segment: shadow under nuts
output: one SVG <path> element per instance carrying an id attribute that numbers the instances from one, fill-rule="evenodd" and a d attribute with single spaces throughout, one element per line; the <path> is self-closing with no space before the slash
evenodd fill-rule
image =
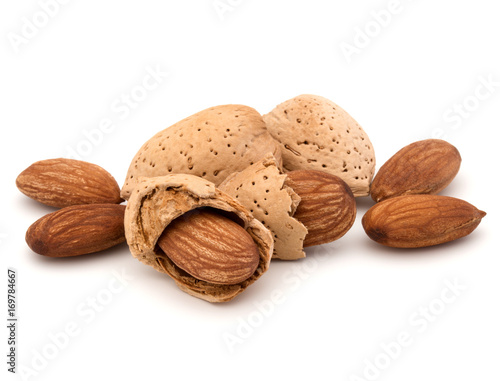
<path id="1" fill-rule="evenodd" d="M 213 211 L 205 209 L 195 209 L 181 216 L 170 223 L 159 238 L 157 244 L 162 250 L 177 266 L 197 279 L 216 284 L 236 284 L 249 278 L 255 271 L 259 263 L 259 253 L 257 247 L 252 238 L 242 227 L 235 222 Z"/>

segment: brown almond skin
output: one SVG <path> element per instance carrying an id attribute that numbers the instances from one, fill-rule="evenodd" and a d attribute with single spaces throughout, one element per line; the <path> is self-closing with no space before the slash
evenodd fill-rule
<path id="1" fill-rule="evenodd" d="M 252 276 L 258 267 L 260 257 L 258 249 L 251 236 L 237 223 L 209 209 L 195 209 L 175 219 L 167 226 L 156 243 L 161 249 L 177 266 L 197 279 L 216 284 L 232 285 L 242 282 Z"/>
<path id="2" fill-rule="evenodd" d="M 403 148 L 390 158 L 378 171 L 371 185 L 370 192 L 372 199 L 377 202 L 393 197 L 408 194 L 436 194 L 443 190 L 452 181 L 459 171 L 461 160 L 460 152 L 452 145 L 444 140 L 436 139 L 427 139 L 415 142 Z"/>
<path id="3" fill-rule="evenodd" d="M 120 190 L 116 181 L 112 175 L 98 165 L 83 161 L 63 158 L 58 158 L 39 161 L 34 163 L 19 174 L 16 180 L 16 185 L 21 192 L 31 198 L 46 205 L 61 208 L 73 205 L 109 203 L 121 204 Z"/>
<path id="4" fill-rule="evenodd" d="M 38 254 L 50 257 L 70 257 L 102 251 L 125 241 L 124 228 L 124 220 L 125 206 L 114 204 L 90 204 L 70 206 L 45 215 L 30 226 L 26 234 L 26 241 L 29 247 Z"/>
<path id="5" fill-rule="evenodd" d="M 387 246 L 399 248 L 416 248 L 436 245 L 448 242 L 466 236 L 476 229 L 486 213 L 478 209 L 466 201 L 452 197 L 436 195 L 405 195 L 388 199 L 376 204 L 370 208 L 362 218 L 362 226 L 369 237 L 376 242 Z"/>
<path id="6" fill-rule="evenodd" d="M 314 170 L 298 170 L 288 172 L 286 183 L 300 196 L 301 200 L 293 216 L 306 226 L 308 232 L 304 240 L 304 247 L 318 245 L 334 241 L 342 237 L 353 225 L 356 215 L 356 201 L 350 187 L 339 177 L 325 172 Z"/>

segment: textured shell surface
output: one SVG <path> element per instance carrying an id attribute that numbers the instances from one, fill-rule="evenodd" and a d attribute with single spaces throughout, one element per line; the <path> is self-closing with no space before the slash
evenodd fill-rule
<path id="1" fill-rule="evenodd" d="M 222 105 L 206 109 L 186 118 L 156 134 L 141 147 L 131 162 L 121 194 L 124 199 L 128 199 L 132 190 L 137 183 L 139 177 L 155 177 L 170 174 L 183 173 L 198 176 L 218 185 L 231 173 L 242 170 L 252 163 L 256 162 L 270 152 L 277 156 L 280 161 L 280 151 L 277 143 L 267 131 L 261 115 L 253 108 L 243 105 Z"/>
<path id="2" fill-rule="evenodd" d="M 330 173 L 339 177 L 347 183 L 355 196 L 367 196 L 375 168 L 375 155 L 372 143 L 364 130 L 348 113 L 335 103 L 321 96 L 304 94 L 281 103 L 263 117 L 270 134 L 279 142 L 283 161 L 283 166 L 286 171 L 299 170 L 318 170 Z"/>
<path id="3" fill-rule="evenodd" d="M 304 240 L 307 233 L 307 228 L 293 216 L 299 204 L 300 198 L 286 183 L 286 175 L 279 170 L 276 159 L 270 155 L 244 170 L 230 176 L 220 185 L 221 189 L 232 196 L 252 213 L 254 217 L 267 227 L 274 236 L 274 249 L 273 258 L 288 260 L 294 260 L 306 257 L 303 248 Z"/>
<path id="4" fill-rule="evenodd" d="M 268 269 L 273 250 L 273 241 L 271 232 L 252 216 L 250 212 L 228 194 L 215 187 L 213 183 L 199 177 L 187 174 L 174 174 L 149 178 L 141 178 L 128 201 L 125 213 L 124 222 L 126 240 L 132 255 L 140 261 L 171 277 L 180 289 L 193 296 L 211 302 L 225 302 L 231 300 L 253 283 Z M 260 258 L 258 267 L 252 276 L 244 281 L 233 285 L 227 285 L 215 284 L 197 279 L 177 267 L 164 252 L 158 250 L 157 243 L 160 236 L 172 221 L 195 209 L 207 207 L 224 214 L 228 214 L 235 218 L 253 239 L 258 248 Z"/>

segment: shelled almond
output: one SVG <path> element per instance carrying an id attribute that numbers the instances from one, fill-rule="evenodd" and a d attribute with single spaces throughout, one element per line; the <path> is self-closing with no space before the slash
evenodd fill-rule
<path id="1" fill-rule="evenodd" d="M 388 246 L 400 248 L 413 248 L 431 246 L 448 242 L 466 236 L 476 229 L 486 213 L 478 209 L 466 201 L 452 197 L 436 195 L 406 195 L 391 198 L 376 204 L 363 216 L 362 224 L 368 236 L 376 242 Z"/>
<path id="2" fill-rule="evenodd" d="M 461 157 L 459 151 L 452 145 L 444 140 L 434 139 L 428 139 L 415 142 L 401 149 L 382 166 L 376 175 L 371 185 L 370 194 L 374 201 L 378 202 L 391 197 L 412 194 L 437 194 L 450 184 L 457 174 L 461 163 Z"/>
<path id="3" fill-rule="evenodd" d="M 86 205 L 75 205 L 60 209 L 44 216 L 31 225 L 26 233 L 26 242 L 33 251 L 39 254 L 50 257 L 69 257 L 98 252 L 107 249 L 125 241 L 124 228 L 123 222 L 125 209 L 125 205 L 107 204 L 88 204 Z"/>
<path id="4" fill-rule="evenodd" d="M 16 185 L 21 192 L 31 198 L 44 204 L 60 208 L 73 205 L 111 203 L 119 204 L 123 201 L 120 197 L 120 189 L 114 177 L 100 166 L 84 161 L 62 158 L 37 161 L 20 173 L 16 180 Z"/>

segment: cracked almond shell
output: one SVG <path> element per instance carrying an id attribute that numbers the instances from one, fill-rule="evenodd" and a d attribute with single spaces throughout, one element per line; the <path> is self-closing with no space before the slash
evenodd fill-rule
<path id="1" fill-rule="evenodd" d="M 240 204 L 229 195 L 216 188 L 214 184 L 204 179 L 186 174 L 174 174 L 157 177 L 141 179 L 129 199 L 125 213 L 125 236 L 131 252 L 134 257 L 160 272 L 168 274 L 176 283 L 180 289 L 191 295 L 210 302 L 227 302 L 242 292 L 253 283 L 268 269 L 273 250 L 273 241 L 271 233 Z M 175 219 L 192 210 L 203 207 L 207 207 L 233 219 L 239 223 L 253 239 L 259 251 L 259 264 L 253 275 L 238 284 L 230 285 L 215 284 L 197 279 L 177 267 L 157 245 L 157 241 L 167 226 Z"/>
<path id="2" fill-rule="evenodd" d="M 293 260 L 305 257 L 303 246 L 307 231 L 306 227 L 293 217 L 301 198 L 285 183 L 287 176 L 280 171 L 278 163 L 272 155 L 268 155 L 263 159 L 240 172 L 232 174 L 218 187 L 235 198 L 252 213 L 254 217 L 267 227 L 274 236 L 274 249 L 273 258 L 288 260 Z"/>
<path id="3" fill-rule="evenodd" d="M 253 108 L 242 105 L 222 105 L 206 109 L 186 118 L 156 134 L 141 147 L 131 162 L 121 194 L 124 199 L 128 198 L 140 177 L 155 177 L 169 174 L 184 173 L 201 177 L 217 185 L 221 183 L 229 174 L 242 170 L 261 159 L 268 153 L 272 153 L 280 159 L 280 152 L 278 144 L 267 131 L 261 115 Z"/>
<path id="4" fill-rule="evenodd" d="M 288 100 L 276 106 L 273 110 L 263 116 L 269 132 L 280 144 L 283 166 L 286 171 L 301 170 L 317 170 L 326 172 L 339 177 L 349 185 L 355 197 L 368 195 L 370 184 L 375 170 L 375 155 L 373 147 L 367 135 L 360 125 L 342 108 L 326 98 L 315 95 L 304 94 Z"/>

